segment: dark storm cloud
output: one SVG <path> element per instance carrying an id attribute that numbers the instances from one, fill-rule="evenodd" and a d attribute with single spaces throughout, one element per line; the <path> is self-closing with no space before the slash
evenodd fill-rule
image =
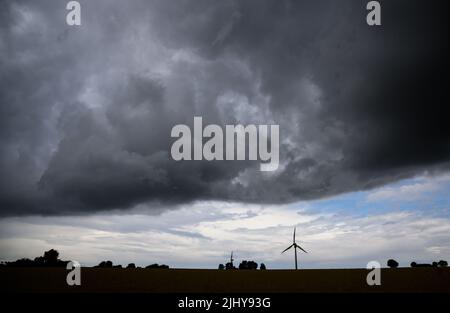
<path id="1" fill-rule="evenodd" d="M 426 171 L 435 172 L 447 170 L 450 152 L 450 136 L 445 108 L 448 102 L 448 28 L 445 1 L 382 1 L 382 27 L 367 27 L 365 1 L 82 1 L 82 25 L 76 28 L 65 25 L 65 4 L 52 1 L 2 1 L 0 13 L 0 131 L 0 201 L 1 215 L 77 213 L 111 209 L 126 209 L 149 203 L 154 206 L 208 199 L 276 203 L 315 198 L 378 186 Z M 280 124 L 280 169 L 273 173 L 262 173 L 254 162 L 176 162 L 170 159 L 170 129 L 177 123 L 192 124 L 194 114 L 203 116 L 204 123 Z"/>

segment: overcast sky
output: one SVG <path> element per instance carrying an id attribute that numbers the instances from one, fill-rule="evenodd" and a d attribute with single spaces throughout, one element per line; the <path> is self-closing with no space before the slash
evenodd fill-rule
<path id="1" fill-rule="evenodd" d="M 395 251 L 404 259 L 449 258 L 449 194 L 450 129 L 446 112 L 449 61 L 446 1 L 382 1 L 382 26 L 369 27 L 366 23 L 366 1 L 188 1 L 80 1 L 82 26 L 67 26 L 65 1 L 6 1 L 0 2 L 0 259 L 37 256 L 46 248 L 58 247 L 63 256 L 92 264 L 108 258 L 123 262 L 152 263 L 153 259 L 173 266 L 214 266 L 232 250 L 247 258 L 263 259 L 275 266 L 288 267 L 291 261 L 278 253 L 289 242 L 293 226 L 298 225 L 306 247 L 314 251 L 304 259 L 308 267 L 359 266 Z M 194 116 L 202 116 L 204 124 L 280 124 L 280 167 L 276 172 L 260 172 L 258 161 L 173 161 L 170 156 L 172 126 L 181 123 L 192 125 Z"/>

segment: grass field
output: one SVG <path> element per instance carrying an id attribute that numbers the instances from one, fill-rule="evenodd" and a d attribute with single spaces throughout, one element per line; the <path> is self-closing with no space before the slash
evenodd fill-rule
<path id="1" fill-rule="evenodd" d="M 199 292 L 216 293 L 245 292 L 263 293 L 334 292 L 450 292 L 450 268 L 415 268 L 381 269 L 381 286 L 367 286 L 366 281 L 367 269 L 325 269 L 303 270 L 231 271 L 185 269 L 149 269 L 81 268 L 81 286 L 67 286 L 66 281 L 66 276 L 69 271 L 62 268 L 0 268 L 1 292 L 101 292 L 127 293 L 131 292 L 148 293 L 195 293 Z"/>

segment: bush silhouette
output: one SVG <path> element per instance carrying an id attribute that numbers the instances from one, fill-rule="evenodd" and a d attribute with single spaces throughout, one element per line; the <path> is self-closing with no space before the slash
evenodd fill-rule
<path id="1" fill-rule="evenodd" d="M 225 269 L 228 270 L 236 269 L 232 263 L 231 262 L 228 262 L 227 264 L 226 262 Z"/>
<path id="2" fill-rule="evenodd" d="M 261 263 L 260 266 L 260 270 L 266 270 L 266 267 L 264 263 Z"/>
<path id="3" fill-rule="evenodd" d="M 391 268 L 397 268 L 399 265 L 399 263 L 393 259 L 389 259 L 387 262 L 387 266 Z"/>
<path id="4" fill-rule="evenodd" d="M 110 260 L 106 261 L 103 261 L 99 263 L 96 267 L 99 268 L 112 268 L 113 266 L 113 265 L 112 261 L 108 261 Z"/>
<path id="5" fill-rule="evenodd" d="M 156 263 L 146 266 L 146 268 L 153 269 L 168 269 L 169 267 L 169 266 L 164 264 L 160 265 Z"/>
<path id="6" fill-rule="evenodd" d="M 441 267 L 446 267 L 448 266 L 448 262 L 444 260 L 440 260 L 438 263 L 438 266 Z"/>
<path id="7" fill-rule="evenodd" d="M 136 267 L 134 263 L 129 263 L 126 268 L 132 268 L 132 269 L 136 268 Z"/>
<path id="8" fill-rule="evenodd" d="M 36 262 L 27 258 L 23 258 L 12 262 L 8 262 L 7 261 L 6 266 L 15 267 L 32 267 L 37 265 Z"/>
<path id="9" fill-rule="evenodd" d="M 222 264 L 219 264 L 218 269 L 220 270 L 224 270 L 225 268 L 226 267 Z"/>
<path id="10" fill-rule="evenodd" d="M 422 264 L 414 262 L 412 262 L 411 265 L 411 267 L 432 267 L 432 265 L 430 264 L 424 264 L 426 263 Z"/>

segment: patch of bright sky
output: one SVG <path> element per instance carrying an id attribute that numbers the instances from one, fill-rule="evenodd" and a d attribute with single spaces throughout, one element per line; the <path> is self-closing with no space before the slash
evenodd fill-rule
<path id="1" fill-rule="evenodd" d="M 342 215 L 363 216 L 381 214 L 394 211 L 412 211 L 425 214 L 429 216 L 446 217 L 450 217 L 450 174 L 432 177 L 428 176 L 422 176 L 403 180 L 369 191 L 364 191 L 352 192 L 324 199 L 295 203 L 290 206 L 295 209 L 299 208 L 316 213 L 321 212 Z"/>

